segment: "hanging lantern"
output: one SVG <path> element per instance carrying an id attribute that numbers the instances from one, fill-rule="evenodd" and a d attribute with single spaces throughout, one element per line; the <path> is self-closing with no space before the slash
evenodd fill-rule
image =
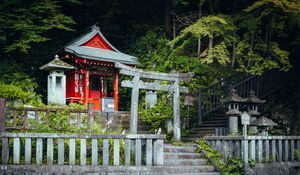
<path id="1" fill-rule="evenodd" d="M 194 100 L 195 98 L 191 95 L 193 94 L 189 93 L 185 96 L 184 101 L 184 105 L 187 106 L 193 106 L 194 104 Z"/>

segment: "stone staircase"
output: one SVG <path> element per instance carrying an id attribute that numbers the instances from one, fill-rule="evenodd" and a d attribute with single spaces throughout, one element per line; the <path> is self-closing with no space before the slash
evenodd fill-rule
<path id="1" fill-rule="evenodd" d="M 182 137 L 182 140 L 188 142 L 192 142 L 197 140 L 205 136 L 214 135 L 226 135 L 227 133 L 227 117 L 224 115 L 223 115 L 219 114 L 221 115 L 216 115 L 212 117 L 210 117 L 206 120 L 204 120 L 202 124 L 197 126 L 197 127 L 192 128 L 189 133 L 185 136 Z"/>
<path id="2" fill-rule="evenodd" d="M 166 174 L 171 175 L 181 175 L 179 174 L 186 175 L 219 175 L 220 173 L 216 171 L 214 167 L 213 166 L 208 164 L 208 160 L 201 158 L 201 154 L 199 153 L 195 153 L 198 146 L 194 145 L 174 146 L 173 145 L 165 144 L 164 147 L 164 167 Z"/>

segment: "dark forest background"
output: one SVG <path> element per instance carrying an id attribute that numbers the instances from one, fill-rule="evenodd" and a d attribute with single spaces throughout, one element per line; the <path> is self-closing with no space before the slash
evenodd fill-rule
<path id="1" fill-rule="evenodd" d="M 279 109 L 278 105 L 284 106 L 279 112 L 289 118 L 292 123 L 300 118 L 300 83 L 299 78 L 300 10 L 300 0 L 294 0 L 142 0 L 59 0 L 55 1 L 47 0 L 0 0 L 0 90 L 1 96 L 10 99 L 21 99 L 25 102 L 36 104 L 41 103 L 40 98 L 45 102 L 47 72 L 40 71 L 39 67 L 53 59 L 55 54 L 59 52 L 66 43 L 95 24 L 99 26 L 102 32 L 111 43 L 122 52 L 138 57 L 141 63 L 139 67 L 149 70 L 168 72 L 175 70 L 182 72 L 195 72 L 195 78 L 187 85 L 193 93 L 199 88 L 204 88 L 216 82 L 222 78 L 238 73 L 245 73 L 259 75 L 267 71 L 275 69 L 287 72 L 292 72 L 288 88 L 276 96 L 271 107 Z M 128 92 L 123 88 L 123 96 Z"/>

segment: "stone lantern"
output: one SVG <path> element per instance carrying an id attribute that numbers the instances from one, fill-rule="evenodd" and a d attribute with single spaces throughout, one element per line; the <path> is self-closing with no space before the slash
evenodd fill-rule
<path id="1" fill-rule="evenodd" d="M 260 114 L 260 112 L 258 112 L 258 107 L 261 103 L 262 104 L 266 102 L 266 100 L 262 100 L 258 98 L 255 94 L 255 91 L 251 90 L 249 93 L 249 97 L 246 100 L 247 105 L 248 103 L 248 112 L 250 115 L 251 116 L 250 120 L 251 124 L 250 122 L 251 127 L 250 125 L 250 130 L 251 130 L 255 133 L 257 133 L 257 128 L 256 126 L 252 126 L 252 122 L 255 121 Z"/>
<path id="2" fill-rule="evenodd" d="M 229 116 L 229 134 L 237 134 L 238 132 L 238 116 L 242 115 L 241 114 L 241 110 L 240 112 L 239 107 L 240 103 L 242 103 L 246 101 L 247 100 L 243 98 L 238 95 L 236 90 L 235 89 L 231 89 L 229 93 L 228 97 L 225 98 L 220 100 L 223 103 L 227 104 L 228 108 L 228 110 L 226 113 L 227 116 Z"/>
<path id="3" fill-rule="evenodd" d="M 262 116 L 262 117 L 259 118 L 252 122 L 252 125 L 256 125 L 258 127 L 259 135 L 262 136 L 268 136 L 268 131 L 269 127 L 276 126 L 278 125 L 273 121 L 272 120 Z"/>
<path id="4" fill-rule="evenodd" d="M 184 99 L 184 105 L 188 107 L 187 121 L 186 124 L 187 128 L 191 127 L 190 126 L 190 113 L 189 115 L 190 111 L 190 107 L 194 105 L 194 96 L 193 98 L 192 93 L 187 93 L 187 94 Z"/>
<path id="5" fill-rule="evenodd" d="M 59 59 L 58 55 L 55 55 L 55 57 L 53 60 L 39 68 L 42 70 L 49 70 L 50 72 L 48 76 L 48 87 L 47 91 L 48 95 L 48 104 L 56 104 L 65 105 L 66 103 L 66 77 L 64 74 L 64 70 L 73 69 L 75 68 Z"/>

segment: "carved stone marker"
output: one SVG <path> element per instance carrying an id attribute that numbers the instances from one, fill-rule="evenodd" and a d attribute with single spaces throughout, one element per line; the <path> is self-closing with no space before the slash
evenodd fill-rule
<path id="1" fill-rule="evenodd" d="M 246 136 L 247 136 L 247 125 L 250 125 L 250 116 L 247 112 L 243 112 L 241 115 L 241 123 L 243 126 L 243 135 Z"/>
<path id="2" fill-rule="evenodd" d="M 147 71 L 130 67 L 120 63 L 115 63 L 115 67 L 120 68 L 120 74 L 122 74 L 134 77 L 132 81 L 125 80 L 121 82 L 121 87 L 128 87 L 132 88 L 131 105 L 130 133 L 135 134 L 137 133 L 138 108 L 139 93 L 139 89 L 153 90 L 157 90 L 171 92 L 173 93 L 173 103 L 174 125 L 174 136 L 175 140 L 180 140 L 181 136 L 180 135 L 180 122 L 181 124 L 180 117 L 180 92 L 184 93 L 188 93 L 188 88 L 179 86 L 179 82 L 182 81 L 189 82 L 191 77 L 193 77 L 192 73 L 181 74 L 179 73 L 163 73 Z M 144 82 L 139 79 L 144 78 L 148 79 L 155 80 L 154 82 Z M 160 82 L 161 80 L 165 81 L 169 81 L 171 83 L 168 85 L 161 85 Z"/>

